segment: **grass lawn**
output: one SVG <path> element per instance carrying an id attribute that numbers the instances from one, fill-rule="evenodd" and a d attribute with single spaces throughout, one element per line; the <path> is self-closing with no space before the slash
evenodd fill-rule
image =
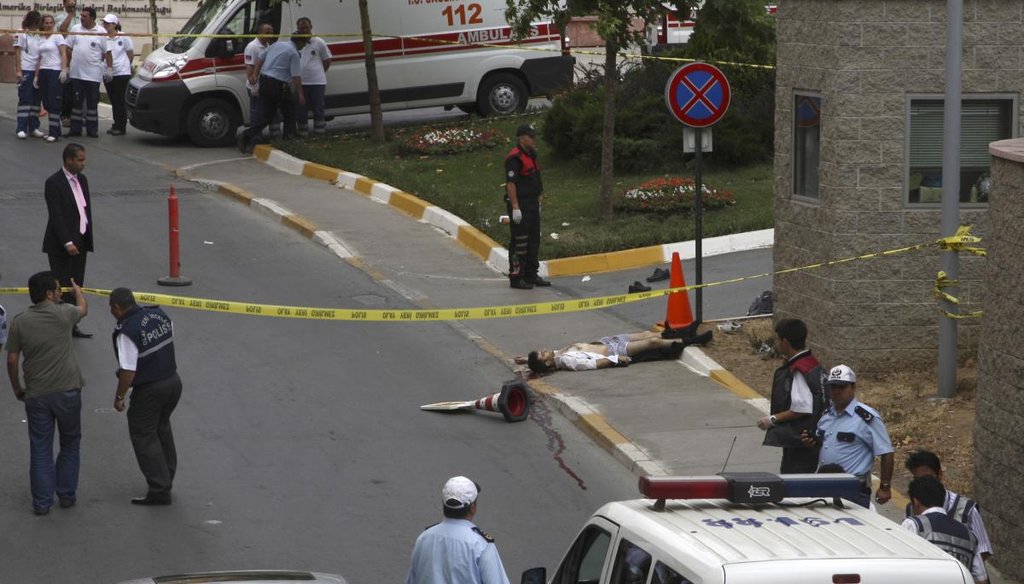
<path id="1" fill-rule="evenodd" d="M 423 126 L 389 128 L 389 142 L 378 145 L 365 133 L 347 133 L 283 142 L 277 146 L 297 157 L 370 177 L 415 195 L 463 218 L 505 246 L 509 238 L 508 228 L 497 220 L 504 212 L 504 157 L 514 144 L 515 127 L 528 121 L 539 128 L 543 121 L 543 113 L 524 116 L 491 119 L 469 118 L 454 125 L 496 129 L 509 138 L 503 145 L 461 154 L 427 156 L 401 153 L 398 144 Z M 690 213 L 659 216 L 644 214 L 620 214 L 608 221 L 599 218 L 600 170 L 554 156 L 538 132 L 538 148 L 544 183 L 542 259 L 569 257 L 693 239 L 694 221 Z M 703 213 L 704 237 L 709 237 L 772 227 L 772 171 L 770 163 L 731 169 L 714 168 L 714 153 L 705 156 L 704 182 L 716 188 L 732 191 L 736 205 Z M 693 168 L 684 164 L 681 153 L 679 166 L 643 175 L 616 174 L 616 193 L 658 176 L 672 175 L 692 178 Z"/>

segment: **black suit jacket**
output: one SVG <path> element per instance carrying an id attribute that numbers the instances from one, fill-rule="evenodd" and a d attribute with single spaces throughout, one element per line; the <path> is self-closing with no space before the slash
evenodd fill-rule
<path id="1" fill-rule="evenodd" d="M 70 184 L 62 168 L 46 179 L 44 191 L 48 214 L 48 220 L 43 242 L 43 252 L 55 255 L 68 254 L 64 243 L 73 242 L 80 252 L 93 252 L 93 232 L 92 207 L 87 178 L 79 173 L 78 178 L 86 203 L 86 217 L 88 222 L 85 234 L 79 234 L 80 217 L 77 204 Z"/>

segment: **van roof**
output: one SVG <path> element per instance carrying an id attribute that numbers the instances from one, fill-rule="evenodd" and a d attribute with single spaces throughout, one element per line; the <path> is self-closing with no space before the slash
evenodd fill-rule
<path id="1" fill-rule="evenodd" d="M 637 543 L 644 542 L 668 555 L 686 556 L 688 565 L 703 564 L 705 568 L 721 570 L 726 563 L 804 559 L 944 559 L 956 562 L 929 542 L 874 512 L 845 501 L 845 509 L 816 499 L 787 499 L 785 504 L 751 505 L 731 503 L 723 500 L 668 500 L 663 511 L 654 510 L 655 500 L 637 499 L 606 504 L 595 513 L 620 526 L 622 536 Z"/>

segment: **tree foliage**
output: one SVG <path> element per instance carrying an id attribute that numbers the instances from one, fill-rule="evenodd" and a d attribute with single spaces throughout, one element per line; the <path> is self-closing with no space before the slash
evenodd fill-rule
<path id="1" fill-rule="evenodd" d="M 602 120 L 600 205 L 603 217 L 610 218 L 613 212 L 612 201 L 615 138 L 616 86 L 618 81 L 617 54 L 620 50 L 641 41 L 644 33 L 643 28 L 632 30 L 634 18 L 644 22 L 653 22 L 663 13 L 667 4 L 681 13 L 686 13 L 695 0 L 676 0 L 672 2 L 663 2 L 659 0 L 537 0 L 507 0 L 506 18 L 518 37 L 526 37 L 531 23 L 550 17 L 563 28 L 571 16 L 597 15 L 595 30 L 605 42 L 605 72 L 603 88 L 604 99 Z"/>
<path id="2" fill-rule="evenodd" d="M 695 29 L 687 45 L 687 53 L 691 58 L 708 61 L 728 61 L 761 64 L 775 64 L 775 18 L 766 11 L 765 0 L 706 0 L 698 14 Z"/>

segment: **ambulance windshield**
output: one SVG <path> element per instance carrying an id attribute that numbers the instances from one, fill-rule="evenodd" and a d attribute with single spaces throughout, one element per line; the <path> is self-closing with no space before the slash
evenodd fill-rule
<path id="1" fill-rule="evenodd" d="M 232 4 L 234 0 L 206 0 L 178 33 L 184 35 L 197 35 L 206 32 L 210 23 L 218 20 L 223 11 Z M 168 52 L 176 54 L 185 53 L 199 38 L 195 36 L 178 36 L 173 38 L 166 44 L 165 48 Z"/>

